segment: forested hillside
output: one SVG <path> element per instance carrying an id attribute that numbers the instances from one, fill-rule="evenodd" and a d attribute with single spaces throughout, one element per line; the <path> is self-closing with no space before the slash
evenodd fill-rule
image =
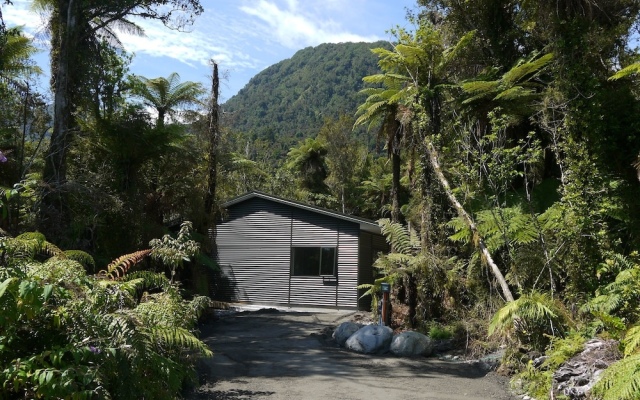
<path id="1" fill-rule="evenodd" d="M 377 69 L 377 58 L 370 52 L 372 48 L 390 46 L 385 41 L 374 43 L 355 43 L 323 44 L 316 47 L 309 47 L 299 51 L 292 57 L 269 67 L 255 76 L 239 93 L 228 100 L 223 106 L 223 124 L 228 129 L 247 133 L 251 137 L 257 137 L 273 142 L 282 147 L 283 154 L 300 139 L 316 135 L 327 118 L 334 119 L 344 114 L 353 115 L 363 97 L 359 92 L 364 86 L 361 77 L 374 73 Z M 360 137 L 364 140 L 368 140 L 363 134 L 364 130 L 359 130 Z"/>

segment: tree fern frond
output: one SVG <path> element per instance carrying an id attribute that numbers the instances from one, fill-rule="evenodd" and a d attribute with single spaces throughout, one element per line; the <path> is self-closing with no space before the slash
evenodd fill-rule
<path id="1" fill-rule="evenodd" d="M 553 53 L 549 53 L 532 61 L 523 63 L 511 69 L 503 75 L 502 80 L 505 84 L 510 85 L 518 83 L 526 79 L 530 79 L 532 75 L 539 73 L 543 68 L 553 60 Z"/>
<path id="2" fill-rule="evenodd" d="M 640 353 L 640 325 L 636 325 L 631 328 L 626 332 L 625 337 L 623 341 L 624 346 L 624 352 L 625 356 L 630 356 L 636 353 Z"/>
<path id="3" fill-rule="evenodd" d="M 127 274 L 120 278 L 124 282 L 132 280 L 141 280 L 140 287 L 141 290 L 147 290 L 160 289 L 167 290 L 171 285 L 169 279 L 162 273 L 158 273 L 151 271 L 135 271 L 135 272 Z"/>
<path id="4" fill-rule="evenodd" d="M 144 331 L 155 343 L 160 343 L 171 348 L 184 348 L 196 351 L 207 357 L 211 357 L 213 354 L 206 344 L 201 341 L 186 329 L 177 327 L 153 326 L 155 327 L 146 327 Z"/>
<path id="5" fill-rule="evenodd" d="M 526 97 L 536 96 L 538 94 L 534 90 L 525 88 L 521 86 L 514 86 L 516 87 L 509 88 L 501 92 L 493 98 L 496 100 L 503 100 L 505 101 L 520 100 Z"/>
<path id="6" fill-rule="evenodd" d="M 112 279 L 123 277 L 127 273 L 130 268 L 138 263 L 151 253 L 152 249 L 143 250 L 121 256 L 114 260 L 107 266 L 107 270 L 105 271 L 105 275 Z"/>
<path id="7" fill-rule="evenodd" d="M 640 62 L 638 62 L 630 65 L 622 69 L 609 78 L 611 81 L 620 79 L 625 78 L 629 76 L 636 75 L 640 72 Z"/>
<path id="8" fill-rule="evenodd" d="M 471 243 L 472 235 L 472 231 L 468 227 L 468 225 L 461 217 L 457 216 L 447 222 L 446 226 L 454 230 L 454 234 L 449 236 L 449 239 L 455 242 L 459 242 L 465 244 Z"/>
<path id="9" fill-rule="evenodd" d="M 516 300 L 508 303 L 498 311 L 493 317 L 489 326 L 489 336 L 498 333 L 504 333 L 513 328 L 516 320 L 521 319 L 529 323 L 537 324 L 557 321 L 560 315 L 559 314 L 558 306 L 548 293 L 533 292 L 522 296 Z"/>
<path id="10" fill-rule="evenodd" d="M 454 46 L 449 48 L 445 50 L 444 55 L 444 59 L 447 64 L 453 60 L 455 60 L 465 48 L 467 48 L 475 37 L 477 32 L 475 29 L 466 33 Z"/>
<path id="11" fill-rule="evenodd" d="M 471 81 L 460 84 L 460 86 L 463 91 L 469 94 L 475 95 L 479 95 L 483 97 L 496 91 L 499 85 L 499 81 Z"/>
<path id="12" fill-rule="evenodd" d="M 421 63 L 421 59 L 422 60 L 426 59 L 427 55 L 425 51 L 421 46 L 411 44 L 406 44 L 400 43 L 395 46 L 396 51 L 401 56 L 407 60 L 407 63 L 412 64 Z"/>
<path id="13" fill-rule="evenodd" d="M 65 257 L 80 263 L 82 265 L 89 271 L 94 271 L 96 266 L 95 261 L 92 256 L 85 252 L 80 250 L 67 250 L 63 252 Z"/>
<path id="14" fill-rule="evenodd" d="M 385 218 L 377 221 L 381 228 L 381 233 L 386 236 L 387 241 L 393 248 L 394 252 L 404 254 L 410 254 L 414 244 L 411 240 L 411 238 L 405 227 L 398 223 L 393 222 L 390 220 Z"/>
<path id="15" fill-rule="evenodd" d="M 368 83 L 374 84 L 379 83 L 383 83 L 386 78 L 385 74 L 380 73 L 380 74 L 369 75 L 362 78 L 363 82 Z M 379 88 L 375 88 L 373 89 L 377 89 Z"/>
<path id="16" fill-rule="evenodd" d="M 637 400 L 640 392 L 640 354 L 634 354 L 623 359 L 609 366 L 604 372 L 601 379 L 593 386 L 592 393 L 603 400 Z"/>

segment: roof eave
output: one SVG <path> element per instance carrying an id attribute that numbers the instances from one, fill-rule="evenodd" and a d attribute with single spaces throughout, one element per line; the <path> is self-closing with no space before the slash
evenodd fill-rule
<path id="1" fill-rule="evenodd" d="M 252 191 L 223 203 L 221 207 L 227 208 L 253 198 L 260 198 L 272 201 L 302 209 L 330 216 L 336 218 L 356 223 L 360 226 L 360 230 L 370 233 L 381 234 L 381 230 L 379 226 L 376 222 L 357 217 L 352 216 L 313 206 L 308 205 L 298 202 L 281 198 L 257 191 Z"/>

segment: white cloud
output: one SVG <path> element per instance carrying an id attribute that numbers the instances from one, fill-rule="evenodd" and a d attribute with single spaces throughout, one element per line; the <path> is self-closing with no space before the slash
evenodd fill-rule
<path id="1" fill-rule="evenodd" d="M 36 39 L 36 44 L 46 47 L 48 45 L 45 32 L 48 17 L 45 12 L 41 11 L 35 12 L 31 7 L 31 1 L 25 0 L 13 0 L 11 5 L 2 5 L 2 13 L 3 19 L 8 27 L 19 26 L 23 26 L 25 35 Z"/>
<path id="2" fill-rule="evenodd" d="M 14 0 L 12 5 L 3 5 L 2 10 L 2 15 L 7 26 L 13 26 L 18 25 L 25 26 L 26 30 L 33 31 L 37 30 L 43 26 L 43 22 L 39 15 L 30 9 L 30 2 L 25 0 Z"/>
<path id="3" fill-rule="evenodd" d="M 284 46 L 292 49 L 324 43 L 371 41 L 380 40 L 375 36 L 364 36 L 344 30 L 341 24 L 330 18 L 325 17 L 318 7 L 309 7 L 305 2 L 305 8 L 300 8 L 298 0 L 286 0 L 282 7 L 274 0 L 260 0 L 256 2 L 252 2 L 248 5 L 241 6 L 240 10 L 250 16 L 263 22 L 262 29 L 264 34 L 272 36 L 275 41 Z"/>
<path id="4" fill-rule="evenodd" d="M 208 35 L 206 31 L 196 30 L 189 32 L 181 32 L 167 28 L 157 21 L 136 21 L 144 30 L 146 35 L 142 37 L 120 32 L 119 37 L 127 51 L 154 57 L 167 57 L 191 66 L 202 65 L 209 66 L 209 60 L 213 59 L 225 65 L 226 68 L 255 68 L 257 62 L 253 60 L 250 56 L 235 48 L 216 44 L 225 42 L 219 40 L 214 36 Z"/>

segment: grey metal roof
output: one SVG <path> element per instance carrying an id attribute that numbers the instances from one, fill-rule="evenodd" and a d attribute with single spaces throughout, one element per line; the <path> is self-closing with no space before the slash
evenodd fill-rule
<path id="1" fill-rule="evenodd" d="M 282 198 L 258 191 L 253 191 L 232 199 L 222 204 L 222 208 L 227 208 L 253 198 L 259 198 L 298 208 L 326 215 L 343 220 L 353 222 L 359 224 L 360 230 L 376 234 L 381 234 L 381 230 L 378 224 L 374 221 L 367 219 L 341 213 L 327 209 L 302 203 L 295 201 Z"/>

